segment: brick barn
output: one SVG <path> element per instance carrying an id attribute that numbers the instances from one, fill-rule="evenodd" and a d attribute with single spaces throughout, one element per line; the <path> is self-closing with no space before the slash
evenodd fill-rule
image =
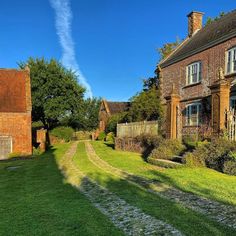
<path id="1" fill-rule="evenodd" d="M 7 158 L 8 154 L 13 153 L 21 155 L 28 155 L 32 154 L 32 148 L 31 125 L 31 96 L 30 75 L 28 69 L 24 70 L 8 69 L 0 69 L 0 159 L 4 159 Z"/>
<path id="2" fill-rule="evenodd" d="M 130 103 L 128 102 L 115 102 L 107 101 L 103 99 L 100 106 L 99 113 L 99 132 L 104 131 L 106 131 L 105 130 L 108 120 L 112 115 L 127 111 L 128 111 L 129 107 L 130 107 Z"/>
<path id="3" fill-rule="evenodd" d="M 214 133 L 218 133 L 225 128 L 225 111 L 231 108 L 236 108 L 236 9 L 203 27 L 202 23 L 203 13 L 193 11 L 188 16 L 188 36 L 171 54 L 160 63 L 160 78 L 163 101 L 166 107 L 166 136 L 169 138 L 179 138 L 185 135 L 189 135 L 196 134 L 202 126 L 211 127 Z"/>

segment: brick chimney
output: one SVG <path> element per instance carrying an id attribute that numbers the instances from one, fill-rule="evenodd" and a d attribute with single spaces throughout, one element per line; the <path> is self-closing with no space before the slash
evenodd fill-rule
<path id="1" fill-rule="evenodd" d="M 202 28 L 202 24 L 203 14 L 205 13 L 194 11 L 193 11 L 187 15 L 188 19 L 188 36 L 191 37 L 195 34 L 193 33 L 195 33 Z"/>

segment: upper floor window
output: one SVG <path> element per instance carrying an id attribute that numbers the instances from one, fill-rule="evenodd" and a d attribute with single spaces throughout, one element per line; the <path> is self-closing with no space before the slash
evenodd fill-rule
<path id="1" fill-rule="evenodd" d="M 226 68 L 227 74 L 233 73 L 236 72 L 236 47 L 235 47 L 231 49 L 226 52 Z"/>
<path id="2" fill-rule="evenodd" d="M 201 122 L 201 104 L 199 103 L 193 103 L 188 105 L 187 104 L 186 111 L 186 125 L 195 126 L 199 125 Z"/>
<path id="3" fill-rule="evenodd" d="M 186 80 L 188 86 L 189 85 L 197 83 L 201 81 L 201 62 L 197 62 L 193 63 L 187 66 L 186 71 L 186 78 L 187 76 Z"/>

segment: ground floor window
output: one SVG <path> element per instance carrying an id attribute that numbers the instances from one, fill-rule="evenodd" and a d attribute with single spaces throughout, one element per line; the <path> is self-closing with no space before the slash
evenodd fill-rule
<path id="1" fill-rule="evenodd" d="M 232 96 L 230 99 L 230 108 L 234 109 L 235 111 L 236 107 L 236 96 Z"/>
<path id="2" fill-rule="evenodd" d="M 201 115 L 200 117 L 201 111 L 201 103 L 193 103 L 186 106 L 186 125 L 192 126 L 196 126 L 200 124 L 201 122 Z"/>

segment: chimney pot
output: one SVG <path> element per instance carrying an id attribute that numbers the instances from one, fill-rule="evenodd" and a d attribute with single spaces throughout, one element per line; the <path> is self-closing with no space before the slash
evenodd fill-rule
<path id="1" fill-rule="evenodd" d="M 202 28 L 202 21 L 204 13 L 195 11 L 193 11 L 187 15 L 188 19 L 188 36 L 191 37 L 199 30 Z"/>

